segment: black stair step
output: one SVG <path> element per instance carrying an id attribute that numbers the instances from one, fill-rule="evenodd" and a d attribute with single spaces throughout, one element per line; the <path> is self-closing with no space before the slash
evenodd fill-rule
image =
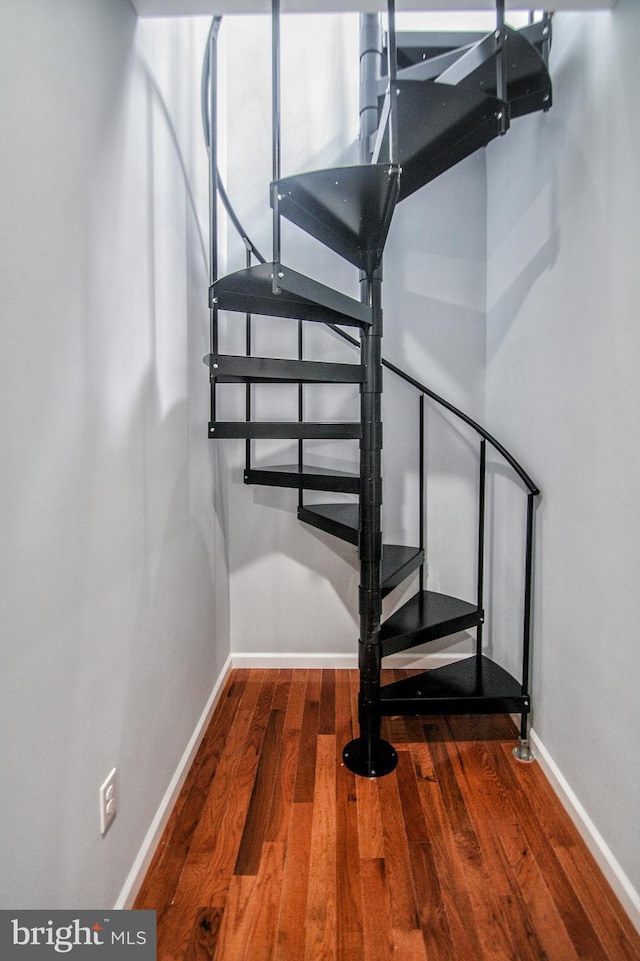
<path id="1" fill-rule="evenodd" d="M 267 468 L 251 468 L 244 471 L 244 483 L 249 484 L 300 489 L 328 491 L 350 493 L 358 493 L 360 488 L 360 474 L 336 471 L 330 469 L 304 465 L 301 470 L 296 464 L 271 466 Z"/>
<path id="2" fill-rule="evenodd" d="M 302 506 L 298 510 L 298 519 L 356 546 L 358 545 L 359 508 L 357 503 L 352 504 L 333 504 Z M 381 568 L 382 596 L 386 596 L 419 568 L 424 561 L 424 551 L 418 547 L 384 544 Z"/>
<path id="3" fill-rule="evenodd" d="M 361 269 L 369 272 L 379 265 L 398 196 L 399 184 L 399 170 L 387 163 L 320 170 L 283 179 L 272 185 L 272 190 L 277 190 L 280 214 Z"/>
<path id="4" fill-rule="evenodd" d="M 217 421 L 209 423 L 209 438 L 216 439 L 241 438 L 246 439 L 314 439 L 318 440 L 335 439 L 361 439 L 362 430 L 360 422 L 350 423 L 323 423 L 302 421 L 298 422 L 222 421 Z"/>
<path id="5" fill-rule="evenodd" d="M 220 383 L 288 382 L 303 383 L 361 383 L 364 379 L 364 370 L 361 365 L 258 357 L 237 355 L 208 355 L 205 359 L 210 367 L 212 377 Z"/>
<path id="6" fill-rule="evenodd" d="M 380 631 L 381 651 L 383 656 L 409 649 L 418 645 L 476 627 L 483 622 L 484 613 L 480 608 L 463 600 L 451 596 L 430 591 L 420 591 L 383 623 Z"/>
<path id="7" fill-rule="evenodd" d="M 515 118 L 536 111 L 549 109 L 551 105 L 551 82 L 547 68 L 539 52 L 522 34 L 506 26 L 506 54 L 507 100 L 509 104 L 511 117 Z M 437 84 L 453 84 L 461 88 L 476 90 L 491 96 L 496 96 L 496 45 L 494 36 L 490 35 L 480 44 L 473 48 L 439 76 Z"/>
<path id="8" fill-rule="evenodd" d="M 343 503 L 339 504 L 305 505 L 298 508 L 298 518 L 302 521 L 356 546 L 358 545 L 359 509 L 358 503 Z"/>
<path id="9" fill-rule="evenodd" d="M 498 136 L 503 128 L 505 105 L 494 97 L 486 95 L 474 89 L 414 81 L 398 81 L 398 143 L 399 161 L 402 168 L 400 199 L 403 199 Z M 380 157 L 388 159 L 388 129 L 382 141 Z"/>
<path id="10" fill-rule="evenodd" d="M 210 288 L 210 305 L 216 303 L 220 309 L 254 314 L 352 326 L 369 326 L 372 322 L 372 308 L 285 266 L 265 263 L 235 272 L 216 281 Z M 278 276 L 279 293 L 274 293 L 272 287 L 274 269 Z"/>
<path id="11" fill-rule="evenodd" d="M 410 716 L 452 714 L 528 713 L 530 709 L 530 699 L 527 693 L 523 693 L 521 685 L 506 671 L 487 657 L 472 656 L 441 667 L 383 686 L 380 691 L 380 709 L 383 716 Z"/>
<path id="12" fill-rule="evenodd" d="M 418 569 L 424 561 L 424 551 L 416 547 L 386 544 L 383 545 L 383 552 L 381 569 L 382 597 L 386 596 Z"/>
<path id="13" fill-rule="evenodd" d="M 358 535 L 359 509 L 357 504 L 315 504 L 298 508 L 298 518 L 306 523 L 351 544 L 358 546 Z M 384 544 L 382 550 L 382 563 L 380 573 L 382 585 L 382 596 L 385 597 L 416 571 L 424 561 L 424 551 L 418 547 L 406 547 L 400 544 Z"/>

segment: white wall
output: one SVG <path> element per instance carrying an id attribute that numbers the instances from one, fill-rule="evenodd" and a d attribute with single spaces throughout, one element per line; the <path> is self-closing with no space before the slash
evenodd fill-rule
<path id="1" fill-rule="evenodd" d="M 488 417 L 493 428 L 525 461 L 542 487 L 537 540 L 533 727 L 625 875 L 637 910 L 640 905 L 640 834 L 636 828 L 640 779 L 637 763 L 637 681 L 640 674 L 640 650 L 636 638 L 640 607 L 640 515 L 637 504 L 640 452 L 638 443 L 640 328 L 638 324 L 640 229 L 640 131 L 636 95 L 639 84 L 640 9 L 634 0 L 621 0 L 611 13 L 557 15 L 551 63 L 555 102 L 550 114 L 516 122 L 505 141 L 492 147 L 488 167 Z"/>
<path id="2" fill-rule="evenodd" d="M 129 0 L 5 0 L 0 38 L 0 223 L 0 354 L 2 361 L 0 508 L 1 658 L 0 907 L 113 907 L 230 651 L 223 502 L 213 446 L 206 440 L 207 380 L 201 358 L 208 348 L 205 265 L 201 221 L 206 221 L 205 175 L 199 137 L 198 74 L 203 27 L 199 24 L 145 24 L 138 27 Z M 108 835 L 99 836 L 98 787 L 114 765 L 119 771 L 119 812 Z"/>

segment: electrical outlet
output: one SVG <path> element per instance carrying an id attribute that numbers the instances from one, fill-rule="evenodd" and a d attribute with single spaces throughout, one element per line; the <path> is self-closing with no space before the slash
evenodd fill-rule
<path id="1" fill-rule="evenodd" d="M 102 835 L 106 834 L 116 814 L 117 807 L 116 784 L 116 769 L 114 768 L 110 773 L 100 788 L 100 829 Z"/>

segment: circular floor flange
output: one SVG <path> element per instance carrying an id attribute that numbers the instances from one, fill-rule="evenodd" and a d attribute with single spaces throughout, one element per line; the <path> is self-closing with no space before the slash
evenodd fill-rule
<path id="1" fill-rule="evenodd" d="M 535 759 L 533 753 L 526 742 L 520 742 L 519 745 L 513 748 L 513 756 L 519 761 L 525 763 L 531 763 Z"/>
<path id="2" fill-rule="evenodd" d="M 392 745 L 381 739 L 376 740 L 371 743 L 366 739 L 356 738 L 347 744 L 343 750 L 343 760 L 346 767 L 352 772 L 364 777 L 375 778 L 383 776 L 394 770 L 398 762 L 398 755 Z"/>

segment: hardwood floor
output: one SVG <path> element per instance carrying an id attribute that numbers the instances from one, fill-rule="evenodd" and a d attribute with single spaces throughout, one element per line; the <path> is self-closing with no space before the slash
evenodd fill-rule
<path id="1" fill-rule="evenodd" d="M 242 670 L 231 674 L 134 907 L 157 909 L 159 961 L 431 961 L 639 961 L 640 940 L 536 763 L 524 766 L 512 758 L 515 730 L 506 717 L 388 719 L 386 733 L 399 751 L 399 765 L 391 775 L 377 780 L 357 778 L 341 765 L 341 748 L 353 735 L 357 696 L 356 671 Z M 406 673 L 386 672 L 396 680 Z"/>

